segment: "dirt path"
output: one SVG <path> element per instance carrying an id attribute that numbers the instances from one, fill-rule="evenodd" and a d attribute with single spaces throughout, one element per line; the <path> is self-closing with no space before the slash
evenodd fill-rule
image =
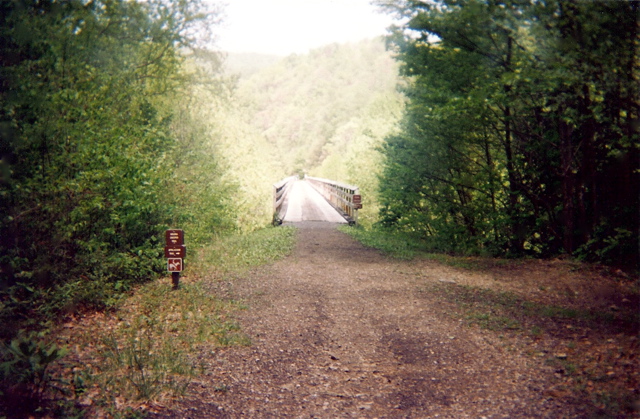
<path id="1" fill-rule="evenodd" d="M 248 309 L 241 313 L 240 323 L 253 342 L 251 346 L 217 349 L 200 355 L 206 367 L 205 377 L 191 385 L 188 397 L 173 412 L 165 412 L 164 417 L 198 418 L 221 417 L 322 417 L 405 417 L 409 418 L 440 417 L 460 418 L 467 417 L 576 417 L 575 408 L 545 395 L 546 382 L 539 366 L 531 366 L 531 359 L 505 349 L 495 334 L 467 327 L 447 314 L 447 304 L 438 301 L 424 286 L 425 282 L 446 281 L 452 272 L 435 262 L 422 261 L 419 265 L 387 259 L 377 251 L 365 248 L 327 223 L 301 223 L 295 252 L 286 259 L 220 286 L 219 292 L 228 292 L 247 303 Z"/>

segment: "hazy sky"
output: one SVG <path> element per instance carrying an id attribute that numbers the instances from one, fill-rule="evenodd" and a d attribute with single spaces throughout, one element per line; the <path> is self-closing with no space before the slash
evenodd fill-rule
<path id="1" fill-rule="evenodd" d="M 392 21 L 390 16 L 379 13 L 375 6 L 369 4 L 370 0 L 226 0 L 225 17 L 221 27 L 216 30 L 218 37 L 217 46 L 224 51 L 233 52 L 256 52 L 280 55 L 288 55 L 294 53 L 305 53 L 310 49 L 336 42 L 341 43 L 360 40 L 386 34 L 386 29 Z"/>

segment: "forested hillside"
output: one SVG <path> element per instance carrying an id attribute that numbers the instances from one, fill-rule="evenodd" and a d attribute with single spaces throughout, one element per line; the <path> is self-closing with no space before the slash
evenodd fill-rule
<path id="1" fill-rule="evenodd" d="M 226 53 L 223 66 L 225 73 L 239 77 L 246 78 L 280 61 L 283 57 L 273 55 L 254 53 Z"/>
<path id="2" fill-rule="evenodd" d="M 572 255 L 588 260 L 638 267 L 639 154 L 639 84 L 638 2 L 596 1 L 503 2 L 474 0 L 463 2 L 446 0 L 431 2 L 408 0 L 382 4 L 391 12 L 404 16 L 407 23 L 396 31 L 392 41 L 408 84 L 405 93 L 409 99 L 400 134 L 388 137 L 385 144 L 385 168 L 382 182 L 383 224 L 419 234 L 438 250 L 503 255 Z"/>
<path id="3" fill-rule="evenodd" d="M 268 160 L 276 163 L 276 168 L 257 170 L 262 173 L 266 170 L 285 175 L 306 173 L 360 186 L 365 199 L 365 207 L 360 221 L 371 224 L 377 216 L 376 194 L 381 155 L 376 148 L 381 145 L 384 137 L 393 130 L 401 111 L 402 97 L 396 88 L 398 80 L 397 64 L 385 47 L 382 39 L 372 39 L 358 43 L 341 45 L 335 44 L 314 50 L 306 55 L 292 55 L 251 75 L 239 79 L 234 100 L 234 116 L 225 120 L 233 120 L 232 129 L 237 130 L 242 126 L 242 132 L 233 133 L 227 146 L 248 158 L 247 154 L 256 157 L 255 166 L 260 167 Z M 238 168 L 246 166 L 233 164 Z"/>

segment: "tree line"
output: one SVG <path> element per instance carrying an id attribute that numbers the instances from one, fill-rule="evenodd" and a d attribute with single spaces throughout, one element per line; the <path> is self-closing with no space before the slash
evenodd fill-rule
<path id="1" fill-rule="evenodd" d="M 188 244 L 196 245 L 236 226 L 230 198 L 235 186 L 223 177 L 223 167 L 210 140 L 210 130 L 193 110 L 193 94 L 208 90 L 219 102 L 223 100 L 224 81 L 206 76 L 194 64 L 205 52 L 196 48 L 195 37 L 217 22 L 217 10 L 205 10 L 199 2 L 166 0 L 135 2 L 116 0 L 86 1 L 52 1 L 0 1 L 0 189 L 0 337 L 13 336 L 18 328 L 83 306 L 104 307 L 120 292 L 165 270 L 161 253 L 164 228 L 179 227 L 189 230 Z M 214 54 L 205 60 L 216 70 L 220 61 Z"/>
<path id="2" fill-rule="evenodd" d="M 421 235 L 437 250 L 468 253 L 547 256 L 565 254 L 588 260 L 638 267 L 639 195 L 639 142 L 638 3 L 610 1 L 587 2 L 572 0 L 535 2 L 516 0 L 441 0 L 432 2 L 404 0 L 380 3 L 383 8 L 403 19 L 388 41 L 400 61 L 407 103 L 399 134 L 387 137 L 384 146 L 385 161 L 381 182 L 381 224 Z"/>

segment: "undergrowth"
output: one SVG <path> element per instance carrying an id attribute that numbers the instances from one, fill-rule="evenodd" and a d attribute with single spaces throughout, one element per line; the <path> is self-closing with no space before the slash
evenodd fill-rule
<path id="1" fill-rule="evenodd" d="M 396 259 L 407 260 L 411 260 L 417 257 L 431 259 L 450 266 L 464 269 L 475 270 L 482 269 L 483 265 L 478 260 L 478 258 L 468 258 L 460 256 L 452 256 L 438 251 L 425 240 L 414 234 L 407 233 L 389 229 L 377 228 L 366 229 L 361 227 L 353 227 L 343 226 L 338 229 L 357 240 L 365 246 L 377 249 L 389 256 Z"/>
<path id="2" fill-rule="evenodd" d="M 206 343 L 218 346 L 227 346 L 237 344 L 245 345 L 250 343 L 248 338 L 240 332 L 238 327 L 231 317 L 233 311 L 239 308 L 238 303 L 220 300 L 206 290 L 204 284 L 198 281 L 184 281 L 179 291 L 172 291 L 166 282 L 154 282 L 143 287 L 117 312 L 121 320 L 116 327 L 101 338 L 98 347 L 104 356 L 103 373 L 99 379 L 99 386 L 106 394 L 119 394 L 129 400 L 147 400 L 169 396 L 183 395 L 191 378 L 198 374 L 199 366 L 193 356 L 200 345 Z"/>

